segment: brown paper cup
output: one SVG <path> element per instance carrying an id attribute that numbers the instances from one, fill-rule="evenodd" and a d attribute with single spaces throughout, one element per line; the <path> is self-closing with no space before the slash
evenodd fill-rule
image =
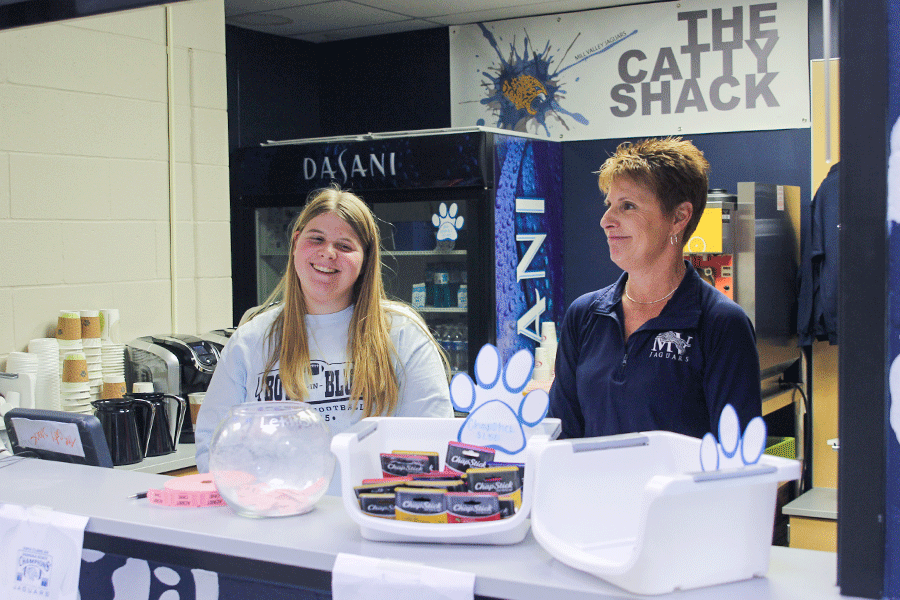
<path id="1" fill-rule="evenodd" d="M 205 392 L 197 392 L 188 394 L 189 403 L 191 420 L 192 425 L 196 425 L 197 416 L 202 405 L 202 403 L 205 397 Z"/>
<path id="2" fill-rule="evenodd" d="M 122 382 L 104 382 L 101 392 L 101 399 L 123 398 L 127 390 L 125 382 L 121 381 Z"/>
<path id="3" fill-rule="evenodd" d="M 101 336 L 101 327 L 99 311 L 81 311 L 81 337 L 85 339 L 100 338 Z"/>
<path id="4" fill-rule="evenodd" d="M 63 362 L 62 382 L 75 383 L 89 382 L 86 357 L 82 354 L 73 353 L 66 356 Z"/>
<path id="5" fill-rule="evenodd" d="M 56 338 L 66 340 L 80 340 L 82 337 L 82 325 L 80 315 L 75 312 L 60 313 L 58 318 L 57 333 Z"/>

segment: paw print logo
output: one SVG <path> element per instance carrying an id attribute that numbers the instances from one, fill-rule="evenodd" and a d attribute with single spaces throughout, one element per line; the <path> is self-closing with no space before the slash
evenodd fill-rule
<path id="1" fill-rule="evenodd" d="M 438 214 L 432 214 L 432 223 L 438 230 L 435 237 L 439 241 L 455 241 L 458 236 L 458 230 L 462 229 L 465 217 L 457 216 L 458 208 L 456 203 L 452 203 L 448 209 L 447 204 L 442 202 L 439 206 Z"/>
<path id="2" fill-rule="evenodd" d="M 528 350 L 520 350 L 510 358 L 506 365 L 502 365 L 498 348 L 488 343 L 479 351 L 474 368 L 477 384 L 465 373 L 459 373 L 452 379 L 450 389 L 452 402 L 456 410 L 469 413 L 459 429 L 458 438 L 459 442 L 494 448 L 511 455 L 521 452 L 526 446 L 525 427 L 535 427 L 542 421 L 549 407 L 549 396 L 545 390 L 534 390 L 523 396 L 522 392 L 531 378 L 534 365 L 533 355 Z"/>
<path id="3" fill-rule="evenodd" d="M 700 462 L 703 471 L 711 471 L 726 468 L 737 468 L 749 465 L 756 464 L 764 451 L 766 440 L 766 426 L 764 420 L 760 417 L 755 417 L 749 422 L 741 436 L 738 416 L 733 406 L 729 404 L 723 408 L 719 422 L 718 441 L 712 433 L 707 433 L 701 441 L 700 452 Z"/>

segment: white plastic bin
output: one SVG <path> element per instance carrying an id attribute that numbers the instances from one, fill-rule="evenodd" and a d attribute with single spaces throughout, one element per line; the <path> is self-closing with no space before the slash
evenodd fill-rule
<path id="1" fill-rule="evenodd" d="M 755 465 L 702 473 L 700 462 L 700 439 L 668 432 L 643 433 L 531 444 L 528 451 L 531 462 L 534 500 L 531 515 L 533 535 L 551 556 L 570 566 L 592 574 L 635 594 L 658 594 L 742 580 L 767 573 L 778 483 L 800 478 L 800 462 L 764 454 Z"/>
<path id="2" fill-rule="evenodd" d="M 525 536 L 529 526 L 528 516 L 532 502 L 533 468 L 528 462 L 526 450 L 517 455 L 510 455 L 497 450 L 495 461 L 526 463 L 522 504 L 514 516 L 502 520 L 474 523 L 422 523 L 390 520 L 364 514 L 360 509 L 353 487 L 359 485 L 364 478 L 382 478 L 380 453 L 396 450 L 432 451 L 440 453 L 442 470 L 448 441 L 456 440 L 463 418 L 427 418 L 373 417 L 362 420 L 348 430 L 334 436 L 331 446 L 340 466 L 341 494 L 345 508 L 352 519 L 359 524 L 362 536 L 367 540 L 500 545 L 519 543 Z M 525 427 L 525 434 L 529 445 L 535 440 L 548 441 L 556 438 L 560 431 L 560 420 L 547 418 L 534 428 Z"/>

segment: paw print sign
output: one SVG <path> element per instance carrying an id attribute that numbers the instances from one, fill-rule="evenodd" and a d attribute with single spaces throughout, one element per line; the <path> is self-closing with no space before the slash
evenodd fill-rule
<path id="1" fill-rule="evenodd" d="M 545 390 L 536 389 L 523 396 L 522 392 L 530 380 L 534 366 L 534 357 L 528 350 L 520 350 L 503 366 L 498 348 L 487 343 L 479 352 L 474 367 L 476 382 L 466 373 L 459 373 L 452 379 L 450 387 L 451 400 L 456 410 L 468 413 L 459 430 L 457 438 L 459 442 L 487 447 L 513 455 L 525 450 L 526 442 L 525 427 L 533 428 L 539 424 L 546 415 L 549 407 L 549 396 Z"/>
<path id="2" fill-rule="evenodd" d="M 724 468 L 736 468 L 748 465 L 756 464 L 764 451 L 767 435 L 765 421 L 760 417 L 755 417 L 750 421 L 741 435 L 738 416 L 732 404 L 728 404 L 723 408 L 719 422 L 718 441 L 712 433 L 707 433 L 701 441 L 700 450 L 700 462 L 703 471 L 712 471 Z"/>
<path id="3" fill-rule="evenodd" d="M 436 239 L 439 241 L 455 241 L 458 237 L 458 230 L 462 229 L 464 222 L 464 217 L 457 216 L 458 208 L 456 203 L 451 203 L 449 210 L 445 202 L 440 203 L 438 213 L 432 215 L 432 223 L 437 228 Z"/>

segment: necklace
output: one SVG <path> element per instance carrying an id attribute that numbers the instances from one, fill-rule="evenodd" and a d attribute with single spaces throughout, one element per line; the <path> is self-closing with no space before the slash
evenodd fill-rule
<path id="1" fill-rule="evenodd" d="M 653 301 L 638 301 L 633 298 L 629 295 L 627 291 L 627 286 L 624 290 L 624 295 L 632 302 L 637 304 L 646 305 L 655 304 L 667 299 L 677 290 L 678 286 L 677 284 L 671 291 L 661 298 Z"/>

